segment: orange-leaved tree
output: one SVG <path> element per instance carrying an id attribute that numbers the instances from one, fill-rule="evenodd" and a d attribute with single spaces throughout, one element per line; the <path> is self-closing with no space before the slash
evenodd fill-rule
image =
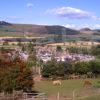
<path id="1" fill-rule="evenodd" d="M 12 61 L 8 60 L 8 61 L 3 60 L 5 59 L 1 60 L 0 61 L 0 91 L 2 91 L 10 93 L 14 90 L 22 90 L 27 92 L 28 91 L 32 91 L 32 88 L 34 84 L 33 80 L 32 76 L 33 77 L 32 73 L 30 69 L 30 68 L 27 67 L 25 62 L 21 61 L 18 57 L 16 60 Z"/>

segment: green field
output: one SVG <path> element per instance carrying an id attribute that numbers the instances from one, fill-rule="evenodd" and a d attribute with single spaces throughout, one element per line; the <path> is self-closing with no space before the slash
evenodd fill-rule
<path id="1" fill-rule="evenodd" d="M 93 96 L 82 99 L 78 99 L 81 100 L 100 100 L 100 95 L 95 95 L 97 96 Z"/>
<path id="2" fill-rule="evenodd" d="M 73 91 L 74 89 L 78 89 L 82 88 L 82 84 L 83 86 L 82 82 L 84 81 L 80 80 L 64 80 L 63 82 L 62 80 L 62 85 L 60 86 L 54 86 L 52 83 L 52 81 L 43 81 L 35 84 L 35 89 L 41 92 L 44 92 L 49 95 L 53 94 L 57 94 L 58 90 L 60 93 L 64 93 L 69 91 Z"/>
<path id="3" fill-rule="evenodd" d="M 63 79 L 62 84 L 61 86 L 54 86 L 52 83 L 52 81 L 46 81 L 36 82 L 34 87 L 35 89 L 36 90 L 40 92 L 43 92 L 47 94 L 47 96 L 56 95 L 57 96 L 58 91 L 60 94 L 61 95 L 71 94 L 72 96 L 73 90 L 77 91 L 84 90 L 83 84 L 84 82 L 84 80 L 64 80 Z M 81 100 L 100 100 L 100 99 L 97 98 L 100 98 L 100 96 L 94 96 L 94 99 L 90 99 L 93 97 L 85 99 L 78 99 Z M 90 80 L 92 82 L 93 86 L 94 86 L 96 82 L 100 80 L 100 79 L 87 79 Z M 93 88 L 92 86 L 91 88 Z"/>

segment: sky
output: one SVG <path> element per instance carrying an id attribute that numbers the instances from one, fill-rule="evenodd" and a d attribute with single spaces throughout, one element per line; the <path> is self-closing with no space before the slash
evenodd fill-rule
<path id="1" fill-rule="evenodd" d="M 0 3 L 0 20 L 3 21 L 7 21 L 11 23 L 15 23 L 30 24 L 48 25 L 61 25 L 70 28 L 75 28 L 77 29 L 86 27 L 99 29 L 100 27 L 100 0 L 1 0 Z"/>

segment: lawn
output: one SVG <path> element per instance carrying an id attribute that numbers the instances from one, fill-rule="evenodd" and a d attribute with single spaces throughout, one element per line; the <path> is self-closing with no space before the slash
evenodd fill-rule
<path id="1" fill-rule="evenodd" d="M 35 87 L 34 85 L 35 90 L 37 90 L 37 91 L 46 93 L 48 95 L 57 94 L 59 91 L 61 95 L 62 94 L 68 92 L 72 92 L 74 90 L 78 90 L 83 89 L 83 86 L 84 80 L 64 80 L 63 79 L 62 84 L 61 86 L 54 86 L 52 83 L 52 81 L 43 81 L 35 83 Z M 100 80 L 100 79 L 88 79 L 92 81 L 91 82 L 93 83 L 93 85 L 98 81 Z"/>

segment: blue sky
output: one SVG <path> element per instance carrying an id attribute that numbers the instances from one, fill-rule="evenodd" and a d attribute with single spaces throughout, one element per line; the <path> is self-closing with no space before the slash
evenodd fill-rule
<path id="1" fill-rule="evenodd" d="M 1 0 L 0 3 L 0 20 L 9 21 L 7 22 L 15 23 L 38 24 L 55 25 L 61 25 L 72 28 L 80 28 L 85 27 L 96 28 L 100 28 L 100 15 L 99 10 L 100 8 L 99 3 L 100 5 L 100 0 Z"/>

